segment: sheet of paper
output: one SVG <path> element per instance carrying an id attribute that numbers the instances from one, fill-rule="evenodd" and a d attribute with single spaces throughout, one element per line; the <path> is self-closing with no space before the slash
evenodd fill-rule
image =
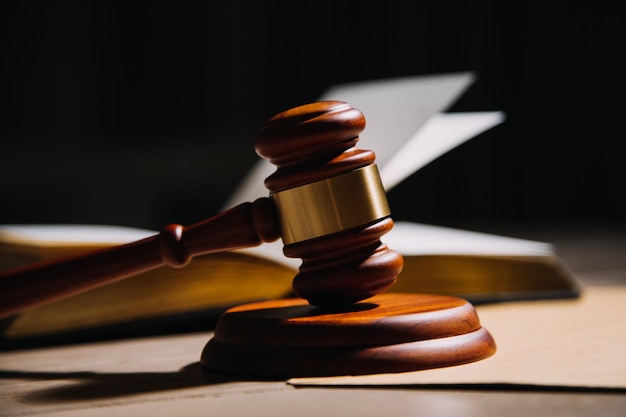
<path id="1" fill-rule="evenodd" d="M 406 256 L 417 255 L 478 255 L 501 256 L 551 256 L 554 251 L 553 245 L 549 243 L 479 232 L 411 222 L 398 221 L 387 235 L 383 236 L 382 240 L 395 250 Z"/>
<path id="2" fill-rule="evenodd" d="M 386 190 L 390 190 L 417 171 L 444 154 L 481 133 L 503 122 L 505 118 L 504 112 L 464 112 L 462 113 L 439 113 L 434 115 L 380 168 L 381 179 Z"/>
<path id="3" fill-rule="evenodd" d="M 498 347 L 495 355 L 487 359 L 470 364 L 431 370 L 404 373 L 324 378 L 306 378 L 290 379 L 290 383 L 296 385 L 357 385 L 361 386 L 374 385 L 456 385 L 488 386 L 499 385 L 529 387 L 573 387 L 613 389 L 626 389 L 626 295 L 626 287 L 591 287 L 586 290 L 580 299 L 572 300 L 516 302 L 481 306 L 477 308 L 482 325 L 492 333 Z"/>
<path id="4" fill-rule="evenodd" d="M 411 255 L 479 255 L 502 256 L 550 256 L 553 252 L 553 245 L 548 243 L 472 231 L 418 223 L 401 221 L 395 223 L 393 229 L 387 234 L 382 237 L 382 241 L 390 247 L 406 256 Z M 285 257 L 282 252 L 284 245 L 281 240 L 250 248 L 241 249 L 240 252 L 247 252 L 270 259 L 297 270 L 301 263 L 301 259 L 289 258 Z"/>
<path id="5" fill-rule="evenodd" d="M 64 224 L 27 224 L 17 225 L 0 225 L 0 242 L 31 244 L 43 246 L 57 246 L 70 245 L 75 246 L 81 244 L 91 245 L 96 244 L 109 245 L 122 244 L 150 237 L 158 232 L 145 229 L 108 225 L 86 225 Z"/>
<path id="6" fill-rule="evenodd" d="M 320 100 L 341 100 L 362 111 L 366 118 L 366 127 L 360 138 L 358 146 L 363 149 L 375 150 L 377 164 L 382 168 L 396 153 L 433 115 L 444 111 L 461 96 L 474 80 L 474 75 L 470 73 L 447 74 L 398 78 L 340 85 L 330 89 L 320 97 Z M 225 209 L 245 201 L 250 201 L 268 194 L 263 185 L 263 180 L 275 171 L 275 167 L 264 160 L 259 160 L 252 168 L 225 204 Z"/>

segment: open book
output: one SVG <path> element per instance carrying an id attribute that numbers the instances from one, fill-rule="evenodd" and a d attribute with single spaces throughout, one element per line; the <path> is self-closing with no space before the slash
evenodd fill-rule
<path id="1" fill-rule="evenodd" d="M 34 339 L 48 338 L 52 341 L 75 337 L 99 337 L 128 335 L 138 331 L 187 330 L 192 322 L 208 328 L 219 312 L 230 306 L 252 301 L 291 296 L 291 281 L 301 261 L 282 255 L 282 241 L 243 250 L 197 257 L 184 269 L 160 268 L 74 297 L 37 308 L 3 321 L 0 328 L 5 345 L 14 345 Z M 475 303 L 536 298 L 576 297 L 580 290 L 576 279 L 555 254 L 551 244 L 482 233 L 400 221 L 381 239 L 393 249 L 404 255 L 405 267 L 392 291 L 437 293 L 461 296 Z M 470 72 L 386 80 L 338 86 L 329 90 L 320 99 L 344 100 L 364 113 L 368 124 L 360 139 L 359 148 L 375 150 L 384 186 L 388 190 L 430 162 L 462 143 L 502 122 L 505 116 L 500 112 L 443 113 L 474 81 Z M 117 226 L 37 225 L 9 225 L 0 227 L 0 270 L 137 240 L 157 232 Z M 261 159 L 225 204 L 226 208 L 267 195 L 262 182 L 275 168 Z"/>

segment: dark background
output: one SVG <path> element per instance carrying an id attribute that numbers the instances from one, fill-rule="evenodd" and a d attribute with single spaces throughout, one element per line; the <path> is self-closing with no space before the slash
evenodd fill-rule
<path id="1" fill-rule="evenodd" d="M 156 2 L 76 1 L 39 3 L 7 2 L 1 8 L 2 58 L 0 149 L 0 223 L 102 223 L 157 228 L 171 222 L 189 224 L 215 214 L 254 161 L 253 140 L 264 119 L 290 107 L 312 101 L 334 84 L 373 79 L 474 70 L 479 79 L 451 111 L 504 110 L 508 116 L 506 123 L 485 133 L 434 162 L 389 193 L 395 219 L 471 228 L 501 224 L 570 225 L 618 224 L 624 221 L 623 94 L 624 16 L 616 2 L 563 2 L 563 6 L 492 1 L 397 1 L 375 2 L 323 1 L 311 2 L 226 0 L 195 2 Z"/>

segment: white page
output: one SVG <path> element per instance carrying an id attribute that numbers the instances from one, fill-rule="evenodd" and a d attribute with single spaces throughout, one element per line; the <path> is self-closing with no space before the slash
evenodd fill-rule
<path id="1" fill-rule="evenodd" d="M 376 161 L 379 167 L 383 167 L 406 142 L 435 114 L 445 110 L 464 93 L 474 80 L 473 73 L 455 73 L 450 74 L 408 77 L 347 84 L 333 87 L 321 96 L 319 100 L 337 100 L 344 101 L 363 112 L 366 119 L 366 128 L 360 136 L 358 148 L 372 150 L 376 153 Z M 277 169 L 267 161 L 260 159 L 252 168 L 225 204 L 224 210 L 246 201 L 252 201 L 260 197 L 267 196 L 268 192 L 264 185 L 264 179 Z"/>
<path id="2" fill-rule="evenodd" d="M 471 255 L 506 256 L 550 256 L 553 252 L 553 245 L 543 242 L 459 229 L 411 222 L 396 222 L 391 230 L 380 239 L 391 248 L 405 256 L 434 255 Z M 289 267 L 297 269 L 301 263 L 301 259 L 289 258 L 283 255 L 283 242 L 279 240 L 271 243 L 266 243 L 256 247 L 243 249 L 241 251 L 270 259 Z"/>
<path id="3" fill-rule="evenodd" d="M 128 243 L 149 237 L 159 233 L 155 231 L 123 226 L 101 225 L 50 224 L 14 224 L 10 225 L 0 225 L 0 241 L 43 246 L 61 246 L 92 245 L 96 244 L 103 245 L 116 245 Z"/>
<path id="4" fill-rule="evenodd" d="M 382 238 L 390 247 L 406 256 L 417 255 L 479 255 L 502 256 L 548 256 L 553 253 L 553 244 L 529 240 L 460 229 L 410 222 L 399 221 L 395 223 L 391 231 Z"/>
<path id="5" fill-rule="evenodd" d="M 360 110 L 366 118 L 366 126 L 357 145 L 361 149 L 373 150 L 376 154 L 376 162 L 380 167 L 384 166 L 417 131 L 435 114 L 447 110 L 466 90 L 474 81 L 474 76 L 470 73 L 449 74 L 409 77 L 343 85 L 332 88 L 322 96 L 320 100 L 341 100 Z"/>
<path id="6" fill-rule="evenodd" d="M 384 166 L 380 167 L 381 178 L 386 191 L 391 189 L 417 171 L 447 152 L 483 132 L 503 122 L 505 118 L 504 112 L 468 112 L 464 113 L 441 113 L 433 115 L 422 128 L 418 130 Z"/>

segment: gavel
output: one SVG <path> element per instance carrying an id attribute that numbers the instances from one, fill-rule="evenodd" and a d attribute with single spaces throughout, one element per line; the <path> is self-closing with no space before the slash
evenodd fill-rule
<path id="1" fill-rule="evenodd" d="M 214 333 L 201 352 L 201 364 L 212 371 L 269 377 L 348 375 L 410 371 L 463 364 L 487 358 L 496 351 L 495 342 L 487 330 L 482 327 L 473 305 L 462 299 L 444 295 L 383 293 L 393 285 L 403 266 L 402 256 L 381 242 L 381 237 L 394 226 L 376 165 L 374 152 L 355 148 L 359 135 L 365 129 L 365 118 L 361 112 L 341 101 L 325 101 L 296 107 L 270 118 L 259 132 L 255 146 L 257 153 L 278 167 L 265 181 L 270 196 L 241 204 L 211 218 L 187 227 L 175 224 L 166 226 L 157 235 L 132 243 L 73 257 L 6 272 L 0 275 L 0 316 L 10 315 L 165 265 L 182 268 L 195 256 L 254 246 L 282 238 L 285 256 L 303 259 L 300 268 L 293 280 L 293 289 L 298 298 L 271 300 L 234 307 L 224 312 L 216 323 Z"/>
<path id="2" fill-rule="evenodd" d="M 183 267 L 195 256 L 250 247 L 283 238 L 285 257 L 302 258 L 302 263 L 293 281 L 293 291 L 313 306 L 334 307 L 348 305 L 384 292 L 393 285 L 403 266 L 402 256 L 388 247 L 379 239 L 393 227 L 388 204 L 375 162 L 375 152 L 355 148 L 359 135 L 365 129 L 365 118 L 360 111 L 341 101 L 326 101 L 303 105 L 283 112 L 269 119 L 259 132 L 255 145 L 258 154 L 275 165 L 278 169 L 264 181 L 270 196 L 246 202 L 208 219 L 186 227 L 176 224 L 167 225 L 157 235 L 131 243 L 68 258 L 24 267 L 0 274 L 0 317 L 8 316 L 166 265 L 177 268 Z"/>

